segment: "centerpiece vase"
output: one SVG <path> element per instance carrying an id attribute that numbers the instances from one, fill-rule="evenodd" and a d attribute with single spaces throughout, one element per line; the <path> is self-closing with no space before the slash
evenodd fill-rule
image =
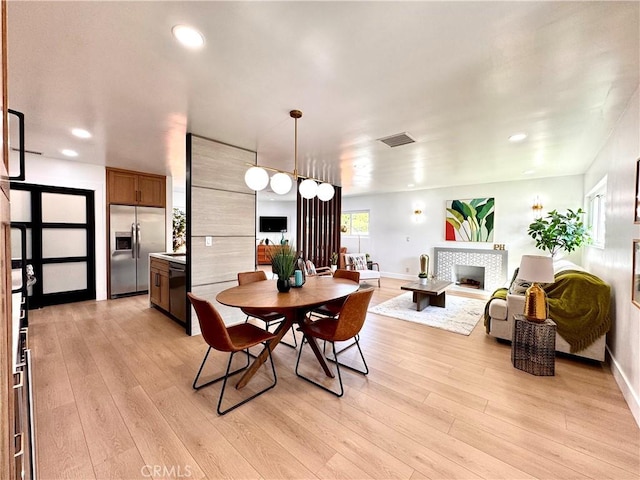
<path id="1" fill-rule="evenodd" d="M 291 287 L 290 279 L 288 278 L 278 278 L 277 281 L 277 287 L 278 291 L 282 293 L 288 293 Z"/>

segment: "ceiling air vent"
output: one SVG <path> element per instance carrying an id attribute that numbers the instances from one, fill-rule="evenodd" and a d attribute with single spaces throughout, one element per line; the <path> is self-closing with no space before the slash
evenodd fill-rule
<path id="1" fill-rule="evenodd" d="M 42 152 L 27 150 L 25 150 L 25 153 L 27 153 L 35 155 L 42 155 Z M 19 153 L 20 149 L 13 147 L 11 147 L 11 150 Z"/>
<path id="2" fill-rule="evenodd" d="M 396 147 L 412 143 L 415 143 L 415 141 L 408 133 L 404 132 L 405 133 L 396 134 L 386 137 L 378 139 L 380 141 L 390 147 Z"/>

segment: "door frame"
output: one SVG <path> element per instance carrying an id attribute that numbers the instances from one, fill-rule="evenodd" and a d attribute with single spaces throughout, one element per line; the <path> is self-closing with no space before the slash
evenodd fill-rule
<path id="1" fill-rule="evenodd" d="M 32 232 L 31 257 L 26 260 L 33 265 L 36 282 L 32 288 L 32 295 L 29 299 L 29 309 L 59 304 L 90 300 L 96 300 L 96 270 L 94 198 L 96 192 L 92 190 L 31 184 L 20 182 L 11 182 L 10 189 L 28 191 L 31 195 L 31 222 L 11 222 L 17 226 L 24 226 Z M 43 228 L 75 229 L 86 229 L 86 256 L 62 257 L 42 259 L 42 232 Z M 42 222 L 42 193 L 46 193 L 85 196 L 86 223 Z M 52 264 L 72 263 L 75 262 L 86 262 L 86 289 L 43 294 L 43 265 Z"/>

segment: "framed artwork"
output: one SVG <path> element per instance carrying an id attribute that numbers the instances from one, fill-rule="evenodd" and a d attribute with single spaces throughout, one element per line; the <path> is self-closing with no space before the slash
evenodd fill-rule
<path id="1" fill-rule="evenodd" d="M 450 241 L 479 242 L 492 242 L 494 234 L 494 220 L 495 198 L 473 198 L 475 199 L 451 200 L 446 202 L 445 240 Z"/>
<path id="2" fill-rule="evenodd" d="M 640 239 L 633 239 L 633 259 L 632 266 L 633 264 L 632 281 L 632 296 L 631 296 L 633 304 L 640 308 Z"/>
<path id="3" fill-rule="evenodd" d="M 635 214 L 634 223 L 640 223 L 640 159 L 638 159 L 636 163 L 635 189 Z"/>

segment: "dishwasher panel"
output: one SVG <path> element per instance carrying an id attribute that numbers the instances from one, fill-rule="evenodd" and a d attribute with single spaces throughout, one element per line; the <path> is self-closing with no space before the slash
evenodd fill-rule
<path id="1" fill-rule="evenodd" d="M 169 277 L 170 299 L 169 306 L 170 310 L 170 314 L 182 322 L 186 322 L 186 267 L 182 264 L 173 262 L 169 262 Z"/>

